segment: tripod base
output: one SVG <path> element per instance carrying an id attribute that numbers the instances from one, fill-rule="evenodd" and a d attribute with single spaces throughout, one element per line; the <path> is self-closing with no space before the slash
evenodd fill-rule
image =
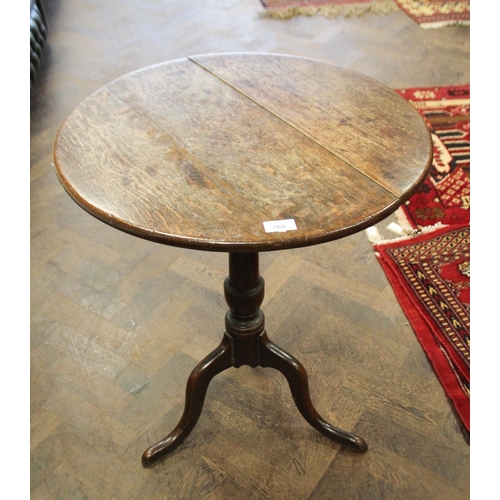
<path id="1" fill-rule="evenodd" d="M 362 438 L 333 426 L 324 420 L 314 408 L 310 396 L 306 371 L 299 361 L 270 341 L 264 328 L 264 315 L 260 309 L 264 294 L 264 282 L 258 273 L 258 254 L 230 254 L 230 273 L 224 284 L 225 296 L 230 309 L 226 315 L 226 332 L 220 345 L 200 362 L 191 373 L 187 383 L 185 408 L 180 421 L 170 434 L 146 450 L 142 457 L 142 464 L 147 467 L 162 459 L 170 452 L 179 446 L 194 428 L 200 416 L 209 384 L 214 376 L 230 367 L 239 367 L 243 365 L 267 367 L 275 368 L 283 374 L 287 380 L 295 403 L 301 414 L 310 425 L 327 437 L 340 444 L 361 453 L 367 452 L 367 444 Z"/>

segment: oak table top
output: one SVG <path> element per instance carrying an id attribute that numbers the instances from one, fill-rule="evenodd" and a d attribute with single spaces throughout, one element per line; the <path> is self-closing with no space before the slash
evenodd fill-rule
<path id="1" fill-rule="evenodd" d="M 254 53 L 223 53 L 188 57 L 151 66 L 120 77 L 92 94 L 74 109 L 62 125 L 55 140 L 54 158 L 57 175 L 72 198 L 89 213 L 110 225 L 135 236 L 170 245 L 210 251 L 259 252 L 312 245 L 340 238 L 368 227 L 386 217 L 414 193 L 427 174 L 432 160 L 432 143 L 427 126 L 416 110 L 392 89 L 364 75 L 315 60 L 295 56 Z M 263 222 L 293 220 L 297 229 L 267 232 Z"/>

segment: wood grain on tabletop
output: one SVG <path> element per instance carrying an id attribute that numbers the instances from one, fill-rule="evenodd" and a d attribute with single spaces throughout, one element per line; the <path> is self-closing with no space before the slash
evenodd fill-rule
<path id="1" fill-rule="evenodd" d="M 228 54 L 180 59 L 140 70 L 111 82 L 77 107 L 63 124 L 55 144 L 55 166 L 64 186 L 81 206 L 105 222 L 142 237 L 178 246 L 215 250 L 261 251 L 309 245 L 338 238 L 373 224 L 391 212 L 414 191 L 431 166 L 430 133 L 418 113 L 392 90 L 362 75 L 311 59 L 259 54 Z M 297 231 L 282 233 L 265 233 L 263 221 L 295 219 Z"/>

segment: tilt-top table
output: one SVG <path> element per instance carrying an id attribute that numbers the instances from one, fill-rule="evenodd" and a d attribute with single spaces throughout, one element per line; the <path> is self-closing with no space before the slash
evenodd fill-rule
<path id="1" fill-rule="evenodd" d="M 197 365 L 187 381 L 185 411 L 173 432 L 144 452 L 142 462 L 145 467 L 164 457 L 188 436 L 200 416 L 210 379 L 229 367 L 252 366 L 274 367 L 286 377 L 296 406 L 309 424 L 333 441 L 362 453 L 368 449 L 363 438 L 332 426 L 319 415 L 311 402 L 306 373 L 301 363 L 269 340 L 260 307 L 264 297 L 264 280 L 259 274 L 259 252 L 304 247 L 338 239 L 366 228 L 388 216 L 414 192 L 426 176 L 432 162 L 432 144 L 428 128 L 413 107 L 391 89 L 363 75 L 315 60 L 285 55 L 250 53 L 224 53 L 188 57 L 148 67 L 114 80 L 79 104 L 63 123 L 54 143 L 55 170 L 64 188 L 81 207 L 100 220 L 124 232 L 159 243 L 198 250 L 229 252 L 229 274 L 223 285 L 228 308 L 225 320 L 225 331 L 221 344 Z"/>

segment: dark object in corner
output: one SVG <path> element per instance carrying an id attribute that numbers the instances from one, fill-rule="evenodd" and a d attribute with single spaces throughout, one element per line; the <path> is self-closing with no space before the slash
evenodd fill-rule
<path id="1" fill-rule="evenodd" d="M 33 86 L 40 68 L 43 53 L 46 43 L 48 33 L 46 15 L 43 0 L 30 0 L 30 80 L 31 86 Z"/>

